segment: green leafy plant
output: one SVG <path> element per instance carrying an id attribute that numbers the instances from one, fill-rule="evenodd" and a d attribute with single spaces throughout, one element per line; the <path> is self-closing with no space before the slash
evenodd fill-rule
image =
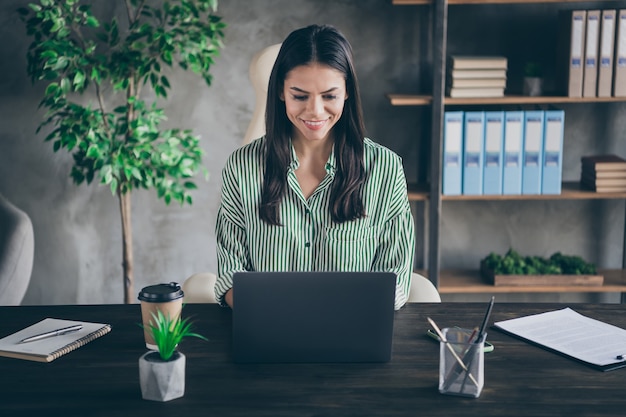
<path id="1" fill-rule="evenodd" d="M 524 69 L 524 76 L 527 77 L 542 77 L 543 75 L 543 71 L 542 66 L 539 62 L 530 61 L 525 64 Z"/>
<path id="2" fill-rule="evenodd" d="M 523 256 L 514 250 L 510 248 L 504 256 L 492 252 L 481 261 L 481 268 L 489 270 L 498 275 L 596 275 L 596 265 L 586 262 L 581 256 L 564 255 L 559 252 L 554 253 L 548 259 L 537 256 Z"/>
<path id="3" fill-rule="evenodd" d="M 107 186 L 119 198 L 123 239 L 123 264 L 124 302 L 133 303 L 134 291 L 131 213 L 131 189 L 154 189 L 167 205 L 173 200 L 183 205 L 193 203 L 190 191 L 197 188 L 192 179 L 201 169 L 202 150 L 198 138 L 188 129 L 164 129 L 159 126 L 166 118 L 164 111 L 156 105 L 159 100 L 165 100 L 171 87 L 167 69 L 175 65 L 200 75 L 209 86 L 212 80 L 210 69 L 222 45 L 225 25 L 215 13 L 218 0 L 165 0 L 157 2 L 142 0 L 124 0 L 126 15 L 120 22 L 116 16 L 104 23 L 92 13 L 91 5 L 78 0 L 41 0 L 18 10 L 26 26 L 27 34 L 33 38 L 27 53 L 27 70 L 33 83 L 43 83 L 47 86 L 39 106 L 47 109 L 45 120 L 39 125 L 37 132 L 45 127 L 50 131 L 44 140 L 52 143 L 54 152 L 63 149 L 72 154 L 74 163 L 70 174 L 76 184 L 98 182 Z"/>
<path id="4" fill-rule="evenodd" d="M 152 312 L 152 319 L 148 325 L 148 330 L 152 336 L 158 349 L 160 358 L 164 361 L 169 361 L 174 354 L 179 343 L 186 337 L 196 337 L 208 342 L 207 338 L 192 331 L 192 324 L 189 317 L 185 318 L 178 317 L 173 319 L 168 315 L 166 316 L 162 311 L 158 310 L 156 314 Z"/>

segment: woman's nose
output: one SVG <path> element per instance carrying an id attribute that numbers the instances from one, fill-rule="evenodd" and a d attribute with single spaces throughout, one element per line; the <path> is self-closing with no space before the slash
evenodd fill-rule
<path id="1" fill-rule="evenodd" d="M 323 106 L 323 101 L 321 97 L 312 97 L 308 100 L 307 105 L 307 110 L 310 114 L 315 115 L 319 115 L 323 113 L 324 105 Z"/>

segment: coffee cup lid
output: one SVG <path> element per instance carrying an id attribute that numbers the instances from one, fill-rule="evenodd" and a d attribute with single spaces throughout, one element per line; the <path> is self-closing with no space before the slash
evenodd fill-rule
<path id="1" fill-rule="evenodd" d="M 138 299 L 142 301 L 151 302 L 158 302 L 156 303 L 172 301 L 183 297 L 184 293 L 178 283 L 174 282 L 159 284 L 145 287 L 139 292 Z"/>

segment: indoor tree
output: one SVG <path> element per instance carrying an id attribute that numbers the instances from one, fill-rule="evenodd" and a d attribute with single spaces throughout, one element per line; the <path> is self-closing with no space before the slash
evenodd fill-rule
<path id="1" fill-rule="evenodd" d="M 193 178 L 202 169 L 201 160 L 203 153 L 198 138 L 188 129 L 162 129 L 159 124 L 166 118 L 163 109 L 157 106 L 157 101 L 166 99 L 171 85 L 167 76 L 169 67 L 176 65 L 200 75 L 209 86 L 212 80 L 210 69 L 222 45 L 225 25 L 216 13 L 217 0 L 123 0 L 124 18 L 111 17 L 106 22 L 96 16 L 87 2 L 76 0 L 41 0 L 19 10 L 29 35 L 34 39 L 27 52 L 27 70 L 33 83 L 46 83 L 45 92 L 40 104 L 47 112 L 37 131 L 45 127 L 50 131 L 44 140 L 51 142 L 55 152 L 63 148 L 74 156 L 71 176 L 76 184 L 96 182 L 107 185 L 119 199 L 123 240 L 123 261 L 124 303 L 133 303 L 134 292 L 131 211 L 131 191 L 136 188 L 154 189 L 167 205 L 173 200 L 181 204 L 192 203 L 190 191 L 196 188 Z"/>

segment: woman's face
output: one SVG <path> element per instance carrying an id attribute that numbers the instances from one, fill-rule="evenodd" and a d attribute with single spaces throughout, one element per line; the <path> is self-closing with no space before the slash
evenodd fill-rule
<path id="1" fill-rule="evenodd" d="M 309 65 L 296 67 L 287 73 L 281 98 L 285 103 L 287 115 L 294 127 L 291 139 L 309 141 L 324 141 L 328 139 L 332 128 L 340 118 L 344 107 L 344 103 L 347 98 L 346 85 L 343 73 L 328 66 L 315 63 Z"/>

